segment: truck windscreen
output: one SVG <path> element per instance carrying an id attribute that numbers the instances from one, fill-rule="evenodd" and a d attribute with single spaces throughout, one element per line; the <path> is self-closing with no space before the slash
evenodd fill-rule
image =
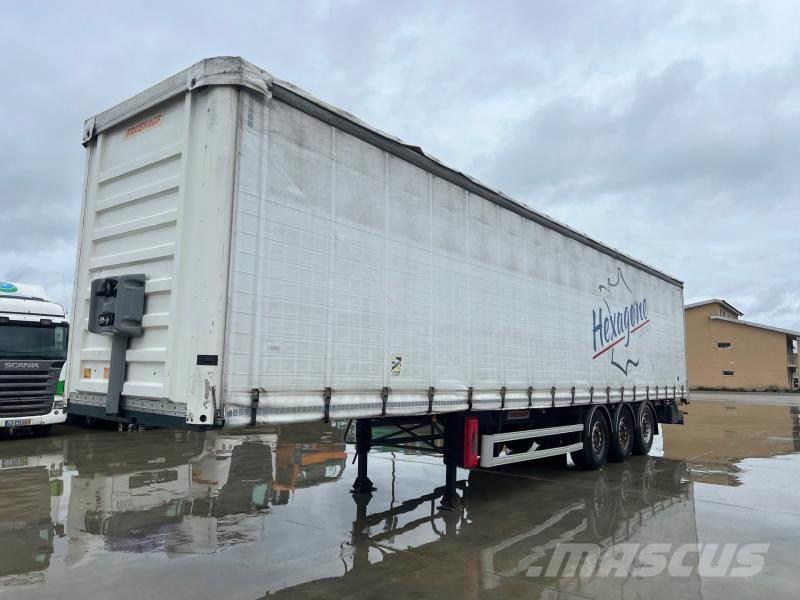
<path id="1" fill-rule="evenodd" d="M 68 334 L 68 326 L 64 324 L 44 324 L 37 322 L 27 323 L 11 322 L 9 323 L 0 323 L 0 359 L 25 358 L 35 358 L 57 360 L 66 358 Z"/>

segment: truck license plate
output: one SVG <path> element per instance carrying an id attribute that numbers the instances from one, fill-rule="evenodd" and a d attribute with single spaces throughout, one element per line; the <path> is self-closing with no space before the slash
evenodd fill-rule
<path id="1" fill-rule="evenodd" d="M 4 425 L 6 427 L 17 427 L 28 426 L 32 424 L 32 419 L 28 418 L 29 419 L 11 419 L 5 420 Z"/>

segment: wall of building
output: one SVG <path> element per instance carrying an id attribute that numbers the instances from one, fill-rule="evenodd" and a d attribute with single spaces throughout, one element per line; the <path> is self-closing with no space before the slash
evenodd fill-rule
<path id="1" fill-rule="evenodd" d="M 685 312 L 688 377 L 691 388 L 704 387 L 726 389 L 765 389 L 771 386 L 789 388 L 787 361 L 787 343 L 785 334 L 709 318 L 713 315 L 720 316 L 720 305 L 712 304 L 689 309 Z M 727 342 L 731 344 L 730 348 L 722 349 L 717 346 L 718 342 Z M 723 371 L 734 371 L 732 376 L 723 375 Z"/>

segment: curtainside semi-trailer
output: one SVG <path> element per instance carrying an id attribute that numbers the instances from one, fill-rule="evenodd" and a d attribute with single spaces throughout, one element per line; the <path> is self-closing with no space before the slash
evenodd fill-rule
<path id="1" fill-rule="evenodd" d="M 339 419 L 355 419 L 360 490 L 370 490 L 366 459 L 369 446 L 422 442 L 445 452 L 449 482 L 455 483 L 455 466 L 472 467 L 571 454 L 586 469 L 648 449 L 659 422 L 681 423 L 680 401 L 687 399 L 682 282 L 543 215 L 393 137 L 236 57 L 217 57 L 200 62 L 86 122 L 83 137 L 87 161 L 75 282 L 74 327 L 67 381 L 70 413 L 131 423 L 198 428 Z M 378 421 L 394 426 L 391 433 L 372 438 L 371 428 Z"/>

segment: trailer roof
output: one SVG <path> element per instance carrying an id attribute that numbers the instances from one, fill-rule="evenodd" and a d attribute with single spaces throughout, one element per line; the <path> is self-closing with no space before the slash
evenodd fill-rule
<path id="1" fill-rule="evenodd" d="M 85 121 L 82 143 L 86 145 L 99 133 L 169 99 L 197 88 L 213 85 L 232 85 L 245 87 L 282 101 L 343 131 L 355 136 L 456 185 L 472 193 L 625 263 L 635 267 L 678 287 L 683 287 L 682 281 L 594 239 L 493 189 L 464 173 L 446 165 L 423 151 L 419 146 L 411 145 L 366 123 L 349 113 L 324 102 L 290 83 L 279 79 L 239 57 L 216 57 L 205 59 L 119 104 Z"/>

